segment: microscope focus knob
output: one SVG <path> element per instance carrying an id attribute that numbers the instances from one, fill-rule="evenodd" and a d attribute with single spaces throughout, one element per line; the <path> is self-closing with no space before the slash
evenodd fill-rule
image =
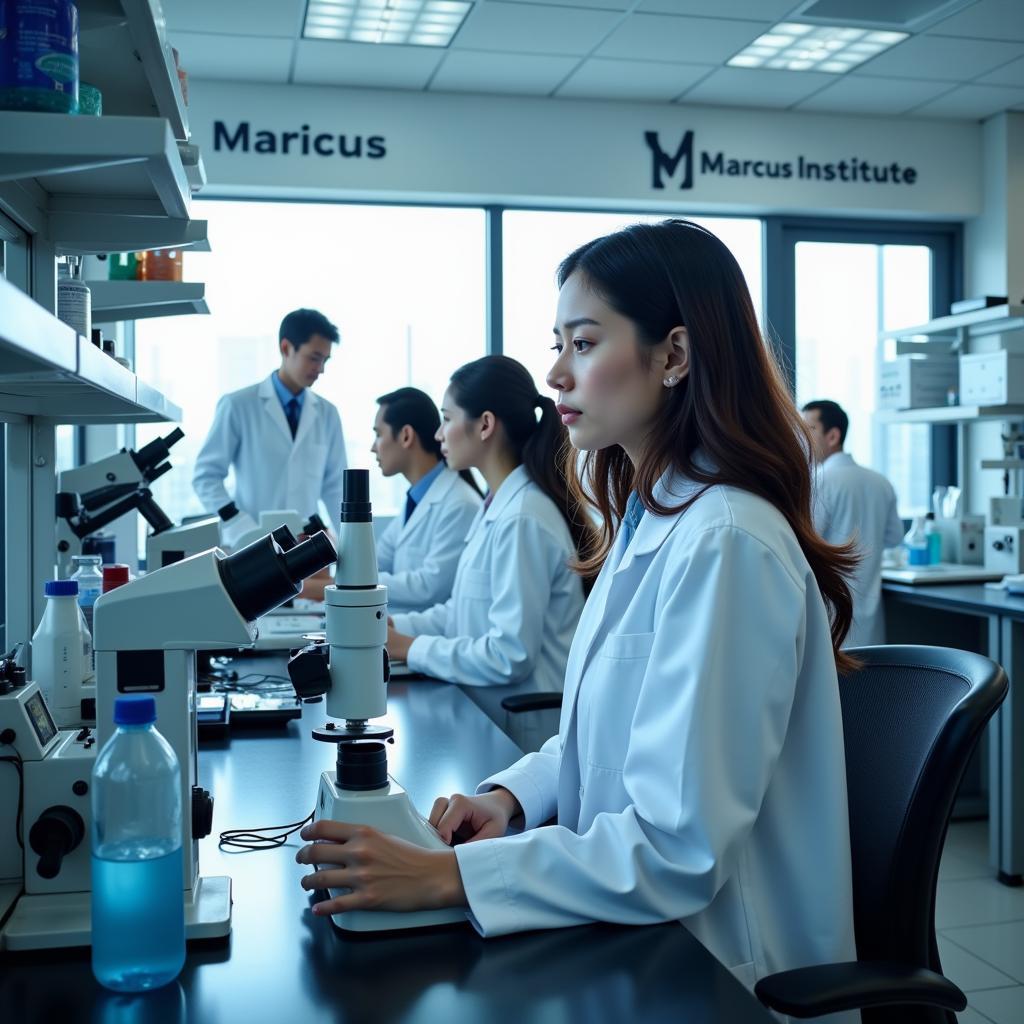
<path id="1" fill-rule="evenodd" d="M 36 871 L 42 878 L 49 879 L 55 878 L 59 874 L 64 857 L 75 849 L 81 842 L 85 834 L 84 822 L 78 812 L 68 806 L 60 805 L 49 808 L 41 814 L 30 830 L 29 843 L 32 850 L 40 856 Z"/>
<path id="2" fill-rule="evenodd" d="M 213 810 L 214 802 L 210 792 L 198 786 L 192 786 L 192 831 L 193 839 L 203 839 L 212 832 L 213 822 Z"/>

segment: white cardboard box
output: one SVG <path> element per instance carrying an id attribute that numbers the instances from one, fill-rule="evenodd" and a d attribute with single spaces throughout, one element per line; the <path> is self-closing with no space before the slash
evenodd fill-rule
<path id="1" fill-rule="evenodd" d="M 957 386 L 958 363 L 954 355 L 921 356 L 908 354 L 899 356 L 882 364 L 879 375 L 877 408 L 881 410 L 898 410 L 944 406 L 948 405 L 948 392 Z"/>
<path id="2" fill-rule="evenodd" d="M 964 405 L 999 405 L 1024 403 L 1024 354 L 1000 350 L 991 352 L 962 354 L 959 363 L 960 403 Z"/>

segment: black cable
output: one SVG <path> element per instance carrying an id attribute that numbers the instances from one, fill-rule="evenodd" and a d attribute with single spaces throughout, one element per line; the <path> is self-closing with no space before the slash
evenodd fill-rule
<path id="1" fill-rule="evenodd" d="M 19 776 L 19 794 L 16 821 L 16 837 L 19 847 L 24 848 L 22 836 L 24 801 L 24 785 L 23 760 L 16 750 L 14 756 L 0 756 L 0 762 L 5 762 L 13 764 Z"/>
<path id="2" fill-rule="evenodd" d="M 218 847 L 234 847 L 249 851 L 273 849 L 284 845 L 288 838 L 313 819 L 315 811 L 311 811 L 309 815 L 300 821 L 289 825 L 271 826 L 248 829 L 231 829 L 220 833 Z M 277 833 L 272 835 L 261 835 L 269 832 Z"/>

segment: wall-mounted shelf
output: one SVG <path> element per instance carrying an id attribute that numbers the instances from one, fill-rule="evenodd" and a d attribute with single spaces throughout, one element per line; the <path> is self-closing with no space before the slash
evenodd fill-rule
<path id="1" fill-rule="evenodd" d="M 209 312 L 205 299 L 205 285 L 201 283 L 152 281 L 121 281 L 97 280 L 87 282 L 92 295 L 92 314 L 93 322 L 117 321 L 192 314 L 205 314 Z"/>
<path id="2" fill-rule="evenodd" d="M 138 422 L 180 421 L 181 410 L 123 366 L 62 323 L 11 284 L 0 278 L 0 411 L 44 417 L 63 423 Z"/>
<path id="3" fill-rule="evenodd" d="M 186 219 L 189 213 L 190 191 L 176 143 L 166 122 L 160 118 L 90 117 L 45 113 L 0 111 L 0 138 L 4 139 L 0 157 L 0 181 L 35 181 L 47 196 L 49 211 L 60 213 L 71 209 L 95 212 L 95 201 L 117 201 L 121 213 Z"/>
<path id="4" fill-rule="evenodd" d="M 1016 330 L 1024 327 L 1024 306 L 1004 304 L 966 313 L 937 318 L 924 324 L 883 332 L 879 336 L 880 340 L 905 338 L 919 336 L 948 335 L 956 338 L 961 331 L 967 331 L 970 336 L 978 336 L 1012 330 Z"/>
<path id="5" fill-rule="evenodd" d="M 99 87 L 103 95 L 104 114 L 166 118 L 175 139 L 185 141 L 189 138 L 188 118 L 170 48 L 164 37 L 163 18 L 159 3 L 154 4 L 151 0 L 78 0 L 80 23 L 79 50 L 81 79 Z"/>
<path id="6" fill-rule="evenodd" d="M 1024 405 L 984 406 L 967 406 L 958 405 L 952 406 L 892 411 L 881 410 L 874 413 L 880 423 L 915 423 L 952 424 L 985 420 L 1024 420 Z"/>

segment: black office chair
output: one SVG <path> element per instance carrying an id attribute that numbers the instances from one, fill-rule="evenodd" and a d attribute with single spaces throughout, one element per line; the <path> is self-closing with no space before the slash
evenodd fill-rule
<path id="1" fill-rule="evenodd" d="M 952 649 L 922 646 L 883 646 L 850 650 L 863 667 L 839 680 L 844 728 L 852 853 L 854 918 L 858 961 L 814 966 L 782 972 L 761 979 L 754 988 L 759 999 L 771 1009 L 802 1019 L 844 1010 L 862 1009 L 864 1024 L 953 1024 L 967 1001 L 960 989 L 942 976 L 934 928 L 935 895 L 940 858 L 957 789 L 985 725 L 1006 695 L 1008 684 L 1002 668 L 983 656 Z"/>

